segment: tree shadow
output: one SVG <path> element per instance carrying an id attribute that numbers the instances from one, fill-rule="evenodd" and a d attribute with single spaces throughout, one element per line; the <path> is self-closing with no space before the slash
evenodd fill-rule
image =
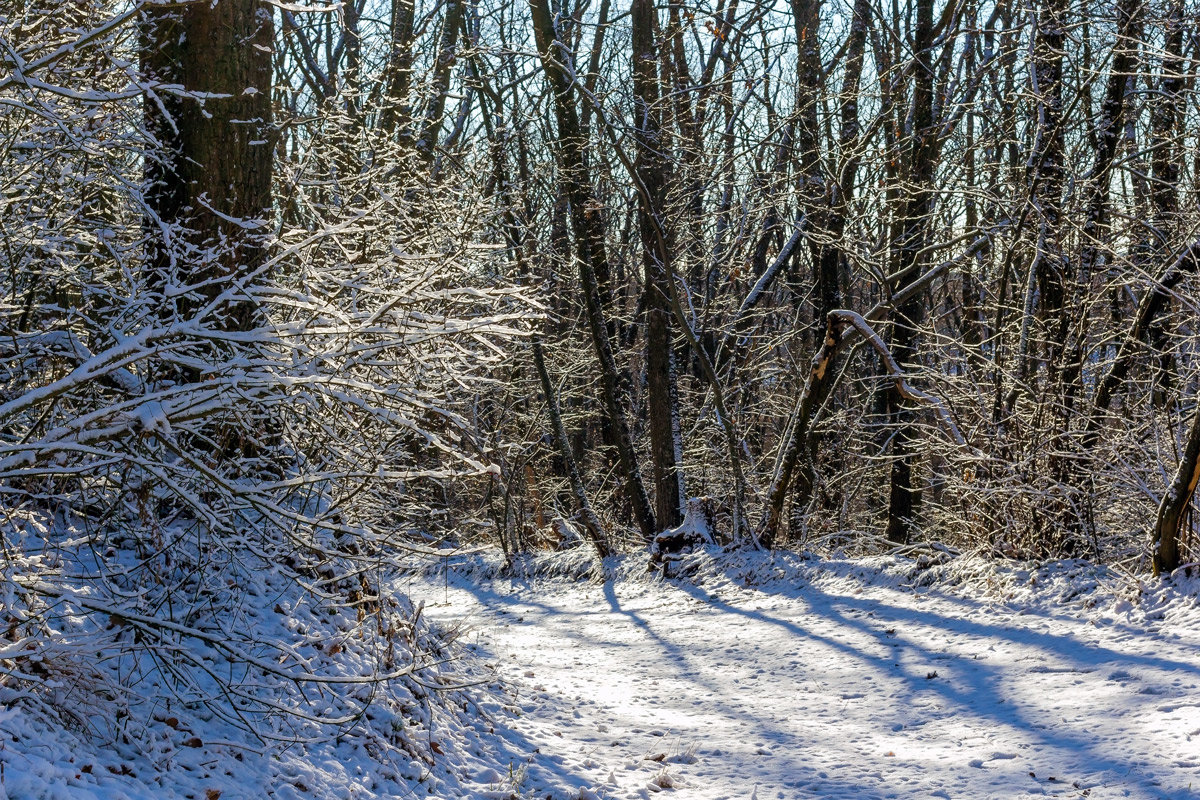
<path id="1" fill-rule="evenodd" d="M 931 649 L 902 632 L 906 623 L 968 641 L 1005 641 L 1016 646 L 1035 649 L 1043 663 L 1034 665 L 1030 672 L 1092 673 L 1106 667 L 1114 668 L 1113 676 L 1131 677 L 1124 667 L 1199 678 L 1200 668 L 1196 663 L 1161 656 L 1120 651 L 1067 634 L 1045 632 L 985 621 L 996 612 L 981 603 L 939 591 L 937 602 L 955 604 L 963 613 L 947 614 L 888 603 L 878 597 L 832 594 L 811 583 L 798 590 L 769 592 L 750 585 L 747 591 L 807 602 L 807 614 L 824 620 L 825 625 L 871 638 L 883 648 L 900 650 L 899 657 L 869 653 L 863 648 L 760 611 L 742 608 L 683 581 L 674 581 L 674 588 L 725 613 L 778 628 L 788 636 L 809 640 L 856 660 L 904 687 L 895 696 L 898 705 L 910 705 L 930 692 L 948 705 L 943 717 L 973 716 L 995 726 L 1001 726 L 1058 753 L 1076 753 L 1094 778 L 1097 773 L 1108 778 L 1140 774 L 1145 766 L 1104 748 L 1094 735 L 1046 723 L 1037 716 L 1045 712 L 1002 689 L 1010 668 L 971 659 L 968 669 L 954 670 L 953 680 L 931 679 L 925 669 L 906 669 L 904 664 L 930 664 L 967 660 L 963 654 L 952 655 Z M 1170 791 L 1148 776 L 1138 782 L 1146 798 L 1193 798 L 1191 788 Z M 1035 611 L 1022 617 L 1028 619 L 1061 617 Z M 1151 685 L 1138 694 L 1158 694 Z M 1200 694 L 1193 703 L 1200 705 Z"/>
<path id="2" fill-rule="evenodd" d="M 503 587 L 455 582 L 498 618 L 535 617 L 523 624 L 550 625 L 568 646 L 595 648 L 628 646 L 603 632 L 610 619 L 626 621 L 657 654 L 658 674 L 691 688 L 682 696 L 666 686 L 655 710 L 674 715 L 679 734 L 699 741 L 701 762 L 691 773 L 745 768 L 746 758 L 704 748 L 706 724 L 726 724 L 747 732 L 746 739 L 771 745 L 758 750 L 781 797 L 853 797 L 978 796 L 981 781 L 993 796 L 1020 796 L 1109 786 L 1143 798 L 1186 798 L 1192 792 L 1160 785 L 1147 770 L 1161 770 L 1162 763 L 1148 764 L 1120 751 L 1111 728 L 1104 738 L 1047 715 L 1044 698 L 1022 697 L 1011 677 L 1032 672 L 1082 674 L 1114 669 L 1106 685 L 1137 700 L 1137 692 L 1113 681 L 1121 675 L 1152 688 L 1168 684 L 1168 677 L 1200 679 L 1200 665 L 1161 654 L 1126 652 L 1070 634 L 1012 627 L 989 605 L 938 590 L 927 608 L 914 608 L 903 590 L 880 586 L 869 595 L 842 594 L 815 586 L 739 589 L 731 602 L 685 581 L 668 581 L 654 603 L 680 606 L 660 616 L 621 598 L 618 584 L 604 582 L 592 604 L 556 602 L 560 584 L 517 580 Z M 681 610 L 689 602 L 698 613 L 728 618 L 721 626 L 750 630 L 778 632 L 769 651 L 801 653 L 807 645 L 846 665 L 847 676 L 875 681 L 867 695 L 844 691 L 839 702 L 886 702 L 872 724 L 880 740 L 937 748 L 947 744 L 943 726 L 968 722 L 973 731 L 994 731 L 1003 742 L 1022 742 L 1028 751 L 1001 754 L 1004 763 L 967 757 L 987 748 L 991 735 L 955 756 L 960 763 L 886 757 L 882 745 L 875 754 L 862 740 L 846 739 L 835 710 L 812 722 L 816 728 L 797 733 L 804 721 L 786 719 L 787 698 L 759 696 L 752 685 L 737 685 L 715 665 L 719 660 L 756 659 L 760 654 L 752 636 L 732 655 L 721 655 L 707 642 L 688 641 Z M 974 659 L 990 646 L 1015 649 L 1014 655 L 1033 656 L 1029 668 Z M 803 691 L 810 664 L 772 665 L 796 676 L 795 691 Z M 732 779 L 745 781 L 746 796 L 763 775 L 753 765 Z M 758 596 L 787 602 L 780 611 L 748 608 Z M 1016 619 L 1040 624 L 1057 620 L 1060 615 L 1035 611 Z M 823 700 L 836 709 L 840 686 L 822 687 Z M 696 704 L 704 692 L 706 722 L 697 723 Z M 1178 771 L 1168 777 L 1186 784 L 1189 777 Z M 580 780 L 566 771 L 559 780 Z M 1148 673 L 1136 679 L 1127 670 Z"/>

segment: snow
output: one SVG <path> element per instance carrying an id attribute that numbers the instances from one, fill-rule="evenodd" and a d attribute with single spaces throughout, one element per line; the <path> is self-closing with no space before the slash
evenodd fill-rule
<path id="1" fill-rule="evenodd" d="M 1035 569 L 963 559 L 944 566 L 930 559 L 804 561 L 790 556 L 741 555 L 699 564 L 692 580 L 488 580 L 452 575 L 448 584 L 413 585 L 410 591 L 439 599 L 425 613 L 444 622 L 469 620 L 471 651 L 499 669 L 519 715 L 509 725 L 537 748 L 527 756 L 522 796 L 644 798 L 660 794 L 704 800 L 727 798 L 1002 798 L 1044 796 L 1104 798 L 1193 798 L 1200 787 L 1200 624 L 1194 581 L 1139 594 L 1137 584 L 1085 563 L 1066 563 Z"/>
<path id="2" fill-rule="evenodd" d="M 140 559 L 127 547 L 97 547 L 95 533 L 32 514 L 22 521 L 15 511 L 0 534 L 7 550 L 0 562 L 0 798 L 15 800 L 150 800 L 154 798 L 311 798 L 324 799 L 472 796 L 463 753 L 478 753 L 491 764 L 505 757 L 490 750 L 490 725 L 462 689 L 449 652 L 421 618 L 421 609 L 400 596 L 383 596 L 381 603 L 353 606 L 345 599 L 347 563 L 326 559 L 313 569 L 298 551 L 258 556 L 269 542 L 252 542 L 246 534 L 225 533 L 218 546 L 180 523 L 157 532 L 172 543 L 169 555 Z M 327 592 L 306 588 L 315 575 Z M 36 548 L 53 537 L 56 547 Z"/>
<path id="3" fill-rule="evenodd" d="M 106 739 L 61 726 L 32 695 L 0 684 L 0 800 L 191 798 L 438 798 L 571 800 L 676 797 L 690 800 L 826 798 L 1192 798 L 1200 778 L 1200 579 L 1149 582 L 1081 562 L 1034 565 L 990 562 L 929 549 L 904 556 L 816 559 L 785 553 L 722 553 L 710 548 L 666 564 L 674 579 L 647 570 L 645 556 L 594 562 L 581 547 L 502 572 L 496 556 L 484 553 L 447 559 L 389 579 L 416 635 L 409 641 L 433 659 L 415 683 L 383 684 L 362 729 L 321 735 L 319 727 L 280 716 L 267 727 L 278 735 L 294 730 L 300 742 L 261 741 L 197 706 L 165 705 L 159 678 L 148 672 L 138 690 L 156 705 L 150 717 L 139 716 L 136 696 L 114 705 L 135 713 Z M 245 614 L 261 640 L 289 641 L 314 671 L 349 675 L 375 664 L 370 631 L 345 614 L 331 615 L 272 577 L 254 577 Z M 68 637 L 43 651 L 65 692 L 81 693 L 83 677 L 62 673 L 76 644 Z M 430 631 L 456 641 L 451 650 L 432 650 Z M 281 685 L 278 702 L 297 705 L 302 695 Z M 104 710 L 98 695 L 79 708 L 84 715 Z M 345 705 L 326 692 L 333 716 Z M 420 687 L 462 687 L 420 693 Z"/>

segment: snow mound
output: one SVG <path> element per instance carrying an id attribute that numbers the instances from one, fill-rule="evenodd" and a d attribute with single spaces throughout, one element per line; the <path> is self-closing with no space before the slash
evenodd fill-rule
<path id="1" fill-rule="evenodd" d="M 0 562 L 0 800 L 219 798 L 353 798 L 471 795 L 482 763 L 497 763 L 489 705 L 491 674 L 448 642 L 450 632 L 432 627 L 381 564 L 306 559 L 300 551 L 264 553 L 233 537 L 210 540 L 181 525 L 161 530 L 158 550 L 140 531 L 129 531 L 130 540 L 96 551 L 94 532 L 31 516 L 8 523 L 0 537 L 11 549 Z"/>

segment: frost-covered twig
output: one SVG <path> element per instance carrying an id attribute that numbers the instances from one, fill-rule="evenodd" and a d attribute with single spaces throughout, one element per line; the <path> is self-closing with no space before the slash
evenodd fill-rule
<path id="1" fill-rule="evenodd" d="M 967 446 L 966 440 L 955 423 L 943 401 L 939 398 L 913 387 L 907 380 L 883 339 L 876 333 L 861 315 L 849 310 L 834 310 L 831 315 L 853 327 L 860 334 L 870 347 L 876 351 L 900 395 L 905 398 L 933 408 L 942 426 L 958 445 Z"/>

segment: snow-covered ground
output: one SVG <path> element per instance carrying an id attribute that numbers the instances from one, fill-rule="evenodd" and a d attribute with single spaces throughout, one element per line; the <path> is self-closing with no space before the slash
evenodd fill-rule
<path id="1" fill-rule="evenodd" d="M 0 800 L 147 800 L 151 798 L 325 800 L 434 797 L 443 800 L 618 800 L 654 797 L 694 800 L 789 800 L 793 798 L 1013 798 L 1037 796 L 1184 800 L 1200 794 L 1200 579 L 1144 582 L 1080 562 L 1033 568 L 929 552 L 914 558 L 807 559 L 788 553 L 700 553 L 675 566 L 678 580 L 647 574 L 644 559 L 629 556 L 600 567 L 578 550 L 530 562 L 517 578 L 499 577 L 496 557 L 462 558 L 448 576 L 432 568 L 396 578 L 395 589 L 425 607 L 415 615 L 457 637 L 457 650 L 424 645 L 426 628 L 408 640 L 424 664 L 418 683 L 387 683 L 355 730 L 316 731 L 287 715 L 271 723 L 280 736 L 291 730 L 306 743 L 260 742 L 202 709 L 178 704 L 140 711 L 161 690 L 152 671 L 137 684 L 147 702 L 127 698 L 128 722 L 117 718 L 115 741 L 86 735 L 36 711 L 39 706 L 0 684 Z M 260 638 L 287 641 L 308 668 L 369 670 L 378 658 L 369 631 L 349 616 L 297 603 L 281 606 L 263 582 L 245 619 L 261 626 Z M 87 697 L 85 675 L 66 683 L 67 651 L 46 650 L 68 708 L 73 697 Z M 86 646 L 67 635 L 62 647 Z"/>
<path id="2" fill-rule="evenodd" d="M 1166 798 L 1200 798 L 1200 620 L 1194 580 L 1156 589 L 1079 562 L 1028 570 L 961 558 L 944 566 L 899 559 L 804 561 L 792 555 L 701 558 L 690 580 L 491 579 L 457 576 L 413 581 L 407 590 L 427 601 L 426 614 L 447 624 L 466 624 L 469 649 L 500 672 L 507 688 L 510 763 L 496 765 L 499 783 L 466 788 L 467 796 L 609 798 L 678 797 L 698 800 L 792 798 L 1012 798 L 1028 796 Z"/>

